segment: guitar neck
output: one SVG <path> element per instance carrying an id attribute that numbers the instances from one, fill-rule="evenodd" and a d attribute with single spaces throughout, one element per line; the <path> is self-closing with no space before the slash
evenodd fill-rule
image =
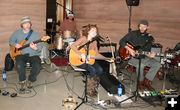
<path id="1" fill-rule="evenodd" d="M 21 50 L 30 46 L 30 42 L 29 44 L 24 45 L 20 48 L 17 49 L 20 50 Z M 35 41 L 32 43 L 36 44 L 42 41 L 40 40 L 42 39 L 40 39 Z"/>
<path id="2" fill-rule="evenodd" d="M 110 60 L 112 58 L 99 58 L 94 56 L 90 56 L 91 59 L 104 60 Z"/>

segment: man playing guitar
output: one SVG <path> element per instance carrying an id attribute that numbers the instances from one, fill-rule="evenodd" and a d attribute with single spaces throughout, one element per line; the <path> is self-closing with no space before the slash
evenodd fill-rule
<path id="1" fill-rule="evenodd" d="M 123 47 L 128 50 L 131 56 L 136 56 L 136 54 L 135 50 L 131 47 L 126 44 L 130 42 L 133 47 L 140 47 L 139 50 L 140 51 L 145 51 L 150 52 L 153 40 L 153 37 L 148 33 L 147 32 L 148 28 L 149 25 L 147 20 L 141 20 L 138 26 L 139 30 L 137 30 L 130 32 L 123 37 L 120 41 L 120 46 Z M 153 52 L 147 55 L 143 55 L 143 58 L 141 58 L 140 76 L 139 79 L 139 88 L 140 90 L 144 90 L 144 87 L 151 91 L 155 91 L 155 89 L 148 83 L 153 80 L 157 72 L 161 66 L 160 62 L 154 59 L 155 55 L 155 53 Z M 131 58 L 129 61 L 132 65 L 136 67 L 136 72 L 138 75 L 139 65 L 139 60 L 134 58 Z M 148 73 L 144 76 L 144 66 L 146 66 L 150 67 L 150 69 Z"/>
<path id="2" fill-rule="evenodd" d="M 24 45 L 29 44 L 29 47 L 25 48 L 21 51 L 19 55 L 15 56 L 16 65 L 16 69 L 19 75 L 19 77 L 20 91 L 24 91 L 26 89 L 26 85 L 28 88 L 32 88 L 32 83 L 36 81 L 36 78 L 39 72 L 40 72 L 41 66 L 41 61 L 39 56 L 40 56 L 41 51 L 42 47 L 40 43 L 35 44 L 34 41 L 39 39 L 39 35 L 34 31 L 32 31 L 31 26 L 32 26 L 30 18 L 27 16 L 26 16 L 21 19 L 21 29 L 18 30 L 14 32 L 10 38 L 9 42 L 10 46 L 15 48 L 16 49 L 12 52 L 11 53 L 10 51 L 11 57 L 13 52 L 23 47 Z M 26 82 L 26 70 L 25 66 L 28 61 L 31 65 L 32 66 L 29 77 L 28 78 Z"/>

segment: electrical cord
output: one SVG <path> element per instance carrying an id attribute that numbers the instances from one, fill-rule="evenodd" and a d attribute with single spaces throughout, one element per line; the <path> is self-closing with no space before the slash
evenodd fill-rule
<path id="1" fill-rule="evenodd" d="M 61 78 L 63 77 L 61 76 L 58 77 L 58 78 L 53 81 L 46 83 L 38 84 L 34 86 L 31 90 L 35 91 L 34 92 L 34 94 L 30 96 L 22 96 L 18 95 L 17 97 L 22 98 L 31 98 L 35 96 L 36 96 L 37 93 L 35 89 L 37 87 L 43 85 L 51 84 L 56 82 Z M 11 84 L 15 86 L 16 87 L 6 87 L 0 88 L 1 90 L 8 89 L 12 89 L 16 92 L 18 93 L 18 87 L 16 83 L 11 83 L 6 80 L 7 85 L 8 84 Z M 46 69 L 44 70 L 47 72 L 48 72 Z M 67 72 L 66 70 L 65 72 Z"/>

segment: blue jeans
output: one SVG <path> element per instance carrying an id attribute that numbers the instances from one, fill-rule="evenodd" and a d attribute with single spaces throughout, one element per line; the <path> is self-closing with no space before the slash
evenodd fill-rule
<path id="1" fill-rule="evenodd" d="M 86 65 L 85 63 L 79 66 L 76 66 L 79 68 L 84 69 L 89 72 L 90 77 L 92 77 L 99 76 L 103 74 L 103 69 L 102 68 L 99 64 L 95 62 L 93 65 L 89 65 L 89 64 Z"/>
<path id="2" fill-rule="evenodd" d="M 28 80 L 32 82 L 36 81 L 36 78 L 40 71 L 41 67 L 41 61 L 39 57 L 40 56 L 31 56 L 31 57 L 28 55 L 19 55 L 15 57 L 16 61 L 16 69 L 19 75 L 19 80 L 20 82 L 26 80 L 26 66 L 25 66 L 28 61 L 32 67 L 29 75 Z"/>

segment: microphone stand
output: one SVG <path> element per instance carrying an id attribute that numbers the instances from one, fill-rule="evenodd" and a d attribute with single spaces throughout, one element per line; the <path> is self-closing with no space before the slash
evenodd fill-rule
<path id="1" fill-rule="evenodd" d="M 131 96 L 119 102 L 115 103 L 115 105 L 120 107 L 120 104 L 125 101 L 133 98 L 134 97 L 135 97 L 135 101 L 137 101 L 137 99 L 139 96 L 138 92 L 139 90 L 139 80 L 140 74 L 141 60 L 142 56 L 141 55 L 138 57 L 139 61 L 139 66 L 138 70 L 137 81 L 135 93 Z"/>
<path id="2" fill-rule="evenodd" d="M 55 47 L 55 46 L 53 42 L 54 41 L 53 36 L 53 30 L 55 23 L 53 20 L 52 24 L 50 36 L 51 36 L 51 46 L 53 44 L 54 49 Z M 50 58 L 54 58 L 55 56 L 59 56 L 58 55 L 55 51 L 55 50 L 56 49 L 52 50 L 50 54 Z M 52 53 L 54 53 L 54 57 L 53 54 Z"/>
<path id="3" fill-rule="evenodd" d="M 73 11 L 70 10 L 61 4 L 57 2 L 56 1 L 57 4 L 70 12 L 74 14 Z"/>
<path id="4" fill-rule="evenodd" d="M 132 28 L 131 30 L 131 22 L 132 10 L 132 6 L 130 6 L 129 13 L 129 27 L 128 31 L 131 32 Z"/>
<path id="5" fill-rule="evenodd" d="M 84 93 L 84 97 L 83 98 L 79 97 L 77 98 L 80 98 L 82 101 L 74 110 L 78 109 L 82 104 L 88 102 L 87 91 L 87 85 L 88 79 L 87 72 L 85 72 L 85 84 Z M 88 70 L 88 62 L 89 48 L 89 44 L 92 42 L 90 41 L 86 43 L 87 48 L 86 52 L 87 50 L 86 54 L 86 58 L 85 62 L 86 66 L 86 70 Z"/>

